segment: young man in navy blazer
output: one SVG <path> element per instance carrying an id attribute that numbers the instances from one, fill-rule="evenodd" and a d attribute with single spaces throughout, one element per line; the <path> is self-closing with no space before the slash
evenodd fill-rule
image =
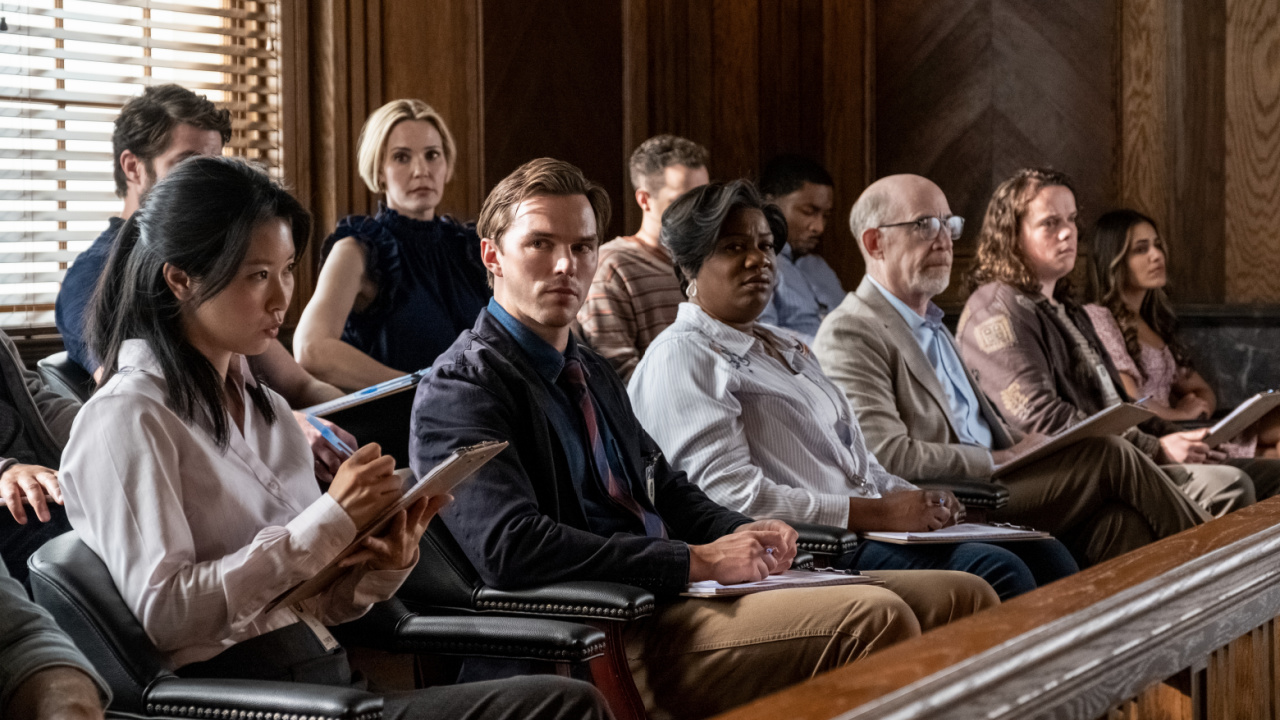
<path id="1" fill-rule="evenodd" d="M 463 333 L 420 384 L 414 404 L 411 443 L 412 468 L 421 475 L 458 448 L 488 440 L 507 440 L 511 445 L 454 492 L 456 499 L 441 515 L 486 584 L 502 589 L 573 580 L 603 580 L 646 587 L 661 598 L 654 615 L 627 628 L 627 651 L 633 675 L 650 717 L 704 717 L 853 660 L 926 629 L 998 602 L 991 588 L 973 575 L 935 571 L 885 573 L 887 587 L 846 586 L 766 592 L 727 600 L 679 599 L 678 594 L 692 581 L 713 580 L 727 584 L 759 580 L 788 568 L 796 552 L 796 531 L 779 520 L 756 521 L 717 505 L 669 465 L 634 416 L 622 384 L 608 362 L 575 341 L 569 329 L 593 279 L 598 244 L 608 222 L 609 206 L 605 192 L 569 163 L 545 158 L 528 162 L 493 188 L 479 216 L 482 259 L 490 272 L 495 295 L 472 329 Z"/>

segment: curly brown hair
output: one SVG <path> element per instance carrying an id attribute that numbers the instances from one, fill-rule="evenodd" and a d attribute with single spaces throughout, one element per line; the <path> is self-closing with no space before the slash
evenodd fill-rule
<path id="1" fill-rule="evenodd" d="M 1069 176 L 1062 172 L 1049 168 L 1023 168 L 998 186 L 989 202 L 979 235 L 975 264 L 968 277 L 968 287 L 970 291 L 989 282 L 1002 282 L 1032 294 L 1039 294 L 1042 285 L 1027 264 L 1020 242 L 1020 227 L 1030 203 L 1044 187 L 1063 186 L 1075 194 L 1075 188 Z M 1058 299 L 1069 297 L 1071 286 L 1068 278 L 1062 278 L 1053 292 Z"/>

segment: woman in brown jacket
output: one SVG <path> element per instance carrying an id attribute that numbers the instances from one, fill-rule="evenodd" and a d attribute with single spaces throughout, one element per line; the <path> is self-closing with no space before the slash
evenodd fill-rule
<path id="1" fill-rule="evenodd" d="M 1071 298 L 1069 275 L 1075 267 L 1078 246 L 1077 207 L 1071 181 L 1065 174 L 1049 169 L 1023 169 L 997 187 L 986 212 L 969 286 L 975 288 L 965 307 L 957 333 L 963 360 L 974 372 L 983 391 L 996 402 L 1007 420 L 1021 431 L 1054 434 L 1111 405 L 1130 399 L 1083 310 Z M 1201 442 L 1206 430 L 1167 433 L 1159 438 L 1135 429 L 1124 436 L 1153 458 L 1191 498 L 1216 517 L 1255 501 L 1254 484 L 1242 470 L 1216 463 L 1225 458 Z M 1270 490 L 1280 483 L 1280 469 L 1263 468 Z"/>

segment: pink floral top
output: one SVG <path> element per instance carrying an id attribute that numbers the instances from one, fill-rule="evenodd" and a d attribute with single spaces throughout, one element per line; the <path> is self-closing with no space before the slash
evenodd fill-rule
<path id="1" fill-rule="evenodd" d="M 1140 382 L 1138 395 L 1167 406 L 1171 406 L 1170 398 L 1173 385 L 1184 368 L 1180 368 L 1168 346 L 1158 348 L 1140 342 L 1140 358 L 1142 367 L 1140 372 L 1127 350 L 1122 331 L 1109 309 L 1096 304 L 1089 304 L 1084 307 L 1099 338 L 1102 342 L 1107 353 L 1118 371 L 1131 376 Z M 1251 431 L 1241 437 L 1219 447 L 1231 457 L 1250 458 L 1255 455 L 1256 441 Z"/>
<path id="2" fill-rule="evenodd" d="M 1169 347 L 1157 348 L 1140 342 L 1141 371 L 1135 364 L 1126 347 L 1122 331 L 1114 317 L 1108 309 L 1096 304 L 1088 304 L 1084 308 L 1088 314 L 1093 326 L 1107 353 L 1118 371 L 1131 376 L 1140 382 L 1138 397 L 1147 397 L 1161 404 L 1169 405 L 1172 387 L 1178 376 L 1179 369 Z"/>

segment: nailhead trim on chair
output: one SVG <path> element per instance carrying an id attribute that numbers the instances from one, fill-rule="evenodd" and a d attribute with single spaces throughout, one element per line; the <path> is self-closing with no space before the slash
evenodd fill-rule
<path id="1" fill-rule="evenodd" d="M 147 713 L 153 715 L 165 715 L 186 718 L 206 718 L 216 720 L 341 720 L 337 715 L 309 715 L 263 711 L 240 710 L 221 708 L 211 708 L 189 705 L 163 705 L 147 704 Z M 379 711 L 360 714 L 353 720 L 382 720 L 382 713 Z"/>
<path id="2" fill-rule="evenodd" d="M 828 542 L 798 542 L 797 545 L 799 548 L 808 552 L 828 554 L 835 554 L 839 549 L 839 544 Z"/>
<path id="3" fill-rule="evenodd" d="M 455 655 L 496 655 L 500 657 L 508 657 L 514 654 L 522 654 L 550 660 L 569 660 L 581 654 L 592 655 L 602 654 L 607 644 L 603 641 L 587 646 L 581 650 L 536 648 L 517 644 L 503 645 L 488 643 L 432 641 L 402 641 L 397 644 L 401 648 L 410 649 L 427 654 L 440 653 Z"/>
<path id="4" fill-rule="evenodd" d="M 546 604 L 510 601 L 479 600 L 477 604 L 477 610 L 528 612 L 567 615 L 592 616 L 605 616 L 623 619 L 628 619 L 637 613 L 647 613 L 652 612 L 654 606 L 652 602 L 639 605 L 633 610 L 584 605 Z"/>

